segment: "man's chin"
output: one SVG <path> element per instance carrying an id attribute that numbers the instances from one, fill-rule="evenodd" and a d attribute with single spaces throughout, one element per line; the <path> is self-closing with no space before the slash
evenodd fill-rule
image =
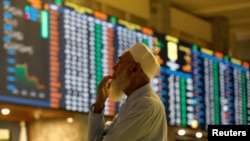
<path id="1" fill-rule="evenodd" d="M 116 102 L 120 101 L 125 95 L 124 91 L 122 90 L 126 89 L 129 83 L 128 79 L 125 78 L 127 77 L 123 74 L 119 74 L 121 75 L 115 79 L 112 80 L 110 89 L 109 90 L 109 95 L 110 99 Z"/>

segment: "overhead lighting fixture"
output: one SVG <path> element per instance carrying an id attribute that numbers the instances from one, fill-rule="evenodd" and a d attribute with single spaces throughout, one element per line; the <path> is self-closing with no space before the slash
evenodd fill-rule
<path id="1" fill-rule="evenodd" d="M 5 108 L 1 109 L 2 116 L 3 115 L 8 115 L 10 112 L 10 110 L 6 108 Z"/>
<path id="2" fill-rule="evenodd" d="M 197 138 L 201 138 L 202 137 L 202 133 L 200 132 L 198 132 L 195 134 Z"/>
<path id="3" fill-rule="evenodd" d="M 71 123 L 75 120 L 73 118 L 69 117 L 68 119 L 67 117 L 67 122 L 70 123 Z"/>
<path id="4" fill-rule="evenodd" d="M 180 129 L 179 131 L 178 129 L 178 135 L 180 136 L 184 136 L 186 132 L 185 131 L 184 129 Z"/>

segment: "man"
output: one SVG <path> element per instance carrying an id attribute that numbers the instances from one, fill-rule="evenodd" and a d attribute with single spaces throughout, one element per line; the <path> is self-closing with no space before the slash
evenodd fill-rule
<path id="1" fill-rule="evenodd" d="M 98 87 L 98 93 L 95 104 L 91 108 L 89 113 L 88 136 L 88 141 L 167 141 L 167 122 L 164 107 L 159 98 L 153 90 L 150 81 L 159 70 L 159 64 L 150 50 L 142 43 L 138 43 L 125 51 L 119 58 L 118 62 L 113 67 L 114 72 L 112 76 L 105 76 Z M 121 106 L 120 113 L 115 116 L 112 122 L 104 122 L 103 110 L 105 101 L 109 97 L 117 102 L 122 98 L 124 94 L 127 96 L 126 102 Z"/>

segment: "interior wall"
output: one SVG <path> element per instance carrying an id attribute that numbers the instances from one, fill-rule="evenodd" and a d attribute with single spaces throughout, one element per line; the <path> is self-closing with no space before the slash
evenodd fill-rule
<path id="1" fill-rule="evenodd" d="M 20 123 L 16 121 L 0 121 L 0 129 L 8 129 L 10 132 L 10 141 L 18 141 L 19 139 L 20 127 Z"/>
<path id="2" fill-rule="evenodd" d="M 51 119 L 36 120 L 31 122 L 28 124 L 29 130 L 29 141 L 87 141 L 87 134 L 88 120 L 88 116 L 89 115 L 85 114 L 74 115 L 74 120 L 72 123 L 68 123 L 65 118 Z"/>
<path id="3" fill-rule="evenodd" d="M 128 0 L 124 1 L 116 0 L 96 0 L 96 1 L 112 6 L 117 8 L 118 9 L 125 11 L 130 14 L 132 14 L 145 19 L 149 19 L 150 17 L 150 12 L 149 8 L 150 8 L 149 4 L 149 0 Z"/>
<path id="4" fill-rule="evenodd" d="M 238 41 L 236 46 L 237 48 L 236 52 L 235 53 L 236 58 L 238 58 L 242 60 L 246 60 L 250 61 L 250 40 L 245 40 L 241 41 Z"/>
<path id="5" fill-rule="evenodd" d="M 170 26 L 172 31 L 171 32 L 173 35 L 183 40 L 191 43 L 195 43 L 203 47 L 204 47 L 208 48 L 212 41 L 212 26 L 210 22 L 204 20 L 185 12 L 173 7 L 171 7 L 170 14 Z"/>

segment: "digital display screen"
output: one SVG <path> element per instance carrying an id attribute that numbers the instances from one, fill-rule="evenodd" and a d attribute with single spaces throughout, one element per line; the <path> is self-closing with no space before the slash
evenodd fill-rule
<path id="1" fill-rule="evenodd" d="M 60 108 L 72 111 L 88 112 L 90 106 L 94 103 L 97 92 L 97 87 L 104 75 L 112 74 L 112 67 L 118 57 L 125 50 L 137 42 L 141 41 L 148 45 L 153 52 L 153 31 L 148 28 L 139 26 L 106 14 L 83 7 L 68 1 L 68 2 L 57 1 L 53 2 L 38 0 L 3 0 L 1 7 L 1 34 L 3 38 L 0 43 L 3 46 L 0 48 L 1 54 L 0 62 L 2 66 L 0 76 L 3 81 L 0 82 L 0 101 L 45 107 L 54 108 Z M 114 115 L 119 108 L 119 103 L 108 100 L 106 104 L 105 111 L 106 115 Z"/>
<path id="2" fill-rule="evenodd" d="M 250 90 L 249 85 L 250 80 L 249 73 L 249 62 L 239 60 L 228 56 L 221 53 L 197 46 L 197 45 L 184 42 L 172 36 L 165 36 L 166 41 L 162 40 L 161 44 L 166 44 L 160 50 L 160 56 L 163 61 L 161 71 L 161 76 L 163 79 L 165 90 L 163 100 L 165 106 L 169 124 L 172 125 L 176 125 L 184 127 L 190 127 L 194 128 L 207 129 L 207 125 L 211 124 L 214 125 L 246 125 L 250 123 L 249 101 Z M 157 36 L 161 39 L 165 38 L 158 35 Z"/>
<path id="3" fill-rule="evenodd" d="M 232 58 L 227 55 L 198 46 L 194 44 L 182 41 L 175 37 L 154 32 L 152 29 L 128 22 L 110 15 L 81 6 L 69 1 L 22 0 L 3 0 L 0 7 L 1 23 L 0 34 L 2 38 L 0 42 L 0 102 L 5 102 L 50 108 L 81 112 L 88 112 L 89 108 L 95 101 L 98 85 L 104 76 L 108 74 L 112 74 L 112 67 L 118 57 L 125 50 L 137 42 L 141 41 L 148 45 L 161 65 L 160 71 L 151 81 L 153 87 L 163 103 L 165 107 L 169 125 L 195 128 L 206 129 L 208 124 L 223 124 L 227 125 L 242 124 L 250 124 L 250 107 L 249 103 L 250 95 L 250 63 Z M 109 99 L 107 100 L 104 112 L 105 115 L 113 116 L 118 112 L 120 105 L 125 101 L 125 97 L 122 101 L 116 103 Z"/>
<path id="4" fill-rule="evenodd" d="M 1 26 L 0 31 L 0 35 L 2 38 L 0 42 L 0 65 L 1 63 L 0 72 L 0 91 L 1 95 L 0 100 L 3 101 L 7 101 L 17 103 L 36 105 L 46 107 L 50 107 L 49 84 L 49 50 L 48 33 L 44 38 L 41 33 L 41 15 L 42 11 L 47 11 L 42 9 L 42 3 L 31 3 L 27 1 L 18 1 L 2 0 L 0 10 L 1 20 L 0 24 Z"/>

